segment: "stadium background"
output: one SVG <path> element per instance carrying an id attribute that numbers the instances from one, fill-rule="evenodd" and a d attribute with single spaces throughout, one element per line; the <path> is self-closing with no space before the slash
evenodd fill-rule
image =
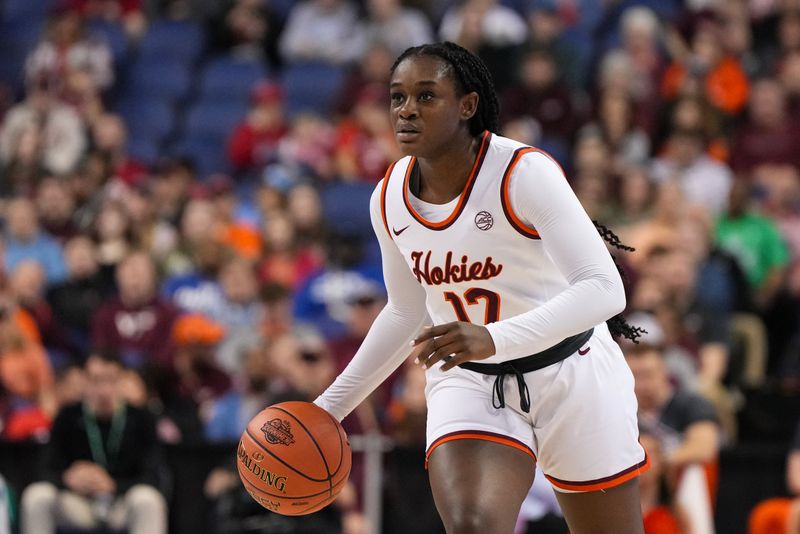
<path id="1" fill-rule="evenodd" d="M 563 163 L 574 189 L 591 215 L 605 222 L 639 250 L 623 258 L 629 277 L 629 311 L 672 356 L 675 386 L 697 389 L 715 402 L 724 438 L 719 460 L 716 512 L 717 532 L 745 532 L 749 512 L 760 499 L 787 494 L 783 469 L 800 411 L 800 351 L 797 334 L 800 281 L 800 2 L 792 0 L 487 0 L 449 1 L 341 0 L 4 0 L 0 2 L 0 215 L 3 221 L 0 368 L 0 470 L 17 494 L 36 476 L 37 458 L 58 404 L 80 399 L 80 364 L 91 350 L 117 350 L 132 369 L 125 381 L 126 395 L 156 415 L 171 474 L 170 508 L 172 532 L 205 532 L 205 475 L 230 454 L 229 428 L 218 428 L 226 394 L 252 387 L 263 404 L 289 396 L 313 399 L 351 356 L 383 300 L 379 256 L 366 209 L 372 188 L 397 153 L 387 116 L 387 77 L 392 61 L 405 47 L 438 38 L 453 39 L 482 54 L 496 77 L 506 135 L 547 150 Z M 433 514 L 423 469 L 424 415 L 420 372 L 405 366 L 348 423 L 349 431 L 386 455 L 358 461 L 354 474 L 363 502 L 383 494 L 384 532 L 408 532 Z M 116 265 L 135 250 L 150 258 L 122 284 L 142 283 L 152 314 L 147 321 L 116 321 L 126 308 L 114 299 Z M 20 386 L 7 362 L 21 354 L 23 366 L 41 378 L 34 388 Z M 382 479 L 360 480 L 383 461 Z M 148 260 L 157 277 L 149 284 Z M 748 225 L 735 224 L 746 212 Z"/>

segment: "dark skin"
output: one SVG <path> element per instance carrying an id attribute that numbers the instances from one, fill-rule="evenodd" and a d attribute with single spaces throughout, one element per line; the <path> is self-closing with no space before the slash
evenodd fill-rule
<path id="1" fill-rule="evenodd" d="M 478 109 L 479 95 L 473 91 L 465 94 L 459 91 L 450 66 L 438 57 L 416 56 L 407 58 L 399 64 L 391 79 L 391 118 L 401 150 L 417 158 L 420 172 L 420 198 L 428 203 L 444 204 L 459 196 L 464 188 L 478 152 L 480 141 L 470 134 L 468 124 Z M 429 458 L 429 476 L 436 506 L 449 534 L 483 533 L 512 534 L 520 508 L 534 479 L 535 460 L 525 452 L 491 441 L 465 439 L 446 442 L 435 449 Z M 637 478 L 607 490 L 579 493 L 556 493 L 572 534 L 641 534 L 643 530 Z M 495 353 L 495 346 L 487 329 L 481 325 L 457 321 L 428 328 L 412 342 L 418 353 L 418 363 L 426 368 L 443 361 L 442 370 L 446 371 L 463 362 L 485 359 Z"/>

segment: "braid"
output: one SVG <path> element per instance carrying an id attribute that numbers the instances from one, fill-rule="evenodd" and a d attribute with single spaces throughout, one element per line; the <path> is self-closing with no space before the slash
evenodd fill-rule
<path id="1" fill-rule="evenodd" d="M 479 95 L 478 108 L 469 122 L 470 135 L 477 136 L 486 131 L 497 132 L 499 128 L 499 103 L 491 75 L 486 65 L 481 59 L 464 48 L 451 42 L 428 44 L 409 48 L 400 55 L 392 67 L 391 72 L 394 72 L 399 64 L 408 57 L 417 56 L 436 56 L 448 64 L 459 91 L 463 94 L 474 92 Z"/>
<path id="2" fill-rule="evenodd" d="M 615 337 L 625 337 L 634 343 L 638 343 L 638 338 L 648 332 L 640 327 L 630 325 L 621 313 L 606 321 L 610 332 Z M 594 220 L 592 221 L 603 239 L 612 246 L 623 251 L 634 251 L 635 249 L 622 243 L 619 237 L 611 230 L 604 225 Z M 611 256 L 614 263 L 623 280 L 627 281 L 626 273 L 613 254 Z"/>

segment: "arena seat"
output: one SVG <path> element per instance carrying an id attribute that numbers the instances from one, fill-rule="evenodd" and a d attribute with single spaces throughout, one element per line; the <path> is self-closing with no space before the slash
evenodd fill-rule
<path id="1" fill-rule="evenodd" d="M 334 101 L 340 90 L 344 81 L 344 69 L 340 67 L 326 63 L 314 62 L 289 64 L 285 67 L 281 81 L 286 97 L 286 112 L 291 117 L 306 112 L 327 116 L 330 112 Z"/>
<path id="2" fill-rule="evenodd" d="M 131 138 L 139 138 L 148 139 L 156 144 L 162 142 L 174 130 L 174 109 L 168 100 L 157 97 L 129 98 L 117 103 L 116 110 L 125 120 Z"/>
<path id="3" fill-rule="evenodd" d="M 167 57 L 161 58 L 140 58 L 131 66 L 127 76 L 127 85 L 123 94 L 140 97 L 157 97 L 175 101 L 185 97 L 190 88 L 191 78 L 189 68 L 182 61 Z"/>
<path id="4" fill-rule="evenodd" d="M 240 99 L 247 99 L 253 86 L 259 81 L 268 77 L 268 70 L 262 62 L 251 60 L 244 60 L 228 56 L 223 56 L 212 60 L 205 65 L 200 76 L 200 97 L 207 100 Z"/>
<path id="5" fill-rule="evenodd" d="M 54 0 L 4 0 L 1 5 L 0 12 L 0 17 L 7 19 L 23 19 L 40 22 L 44 19 L 54 3 Z"/>
<path id="6" fill-rule="evenodd" d="M 171 58 L 186 63 L 192 63 L 198 59 L 205 47 L 205 35 L 198 23 L 190 21 L 162 20 L 154 21 L 143 36 L 139 48 L 139 54 L 146 57 L 161 58 Z"/>
<path id="7" fill-rule="evenodd" d="M 113 21 L 101 19 L 93 19 L 87 25 L 87 31 L 90 36 L 104 40 L 108 45 L 111 51 L 114 64 L 117 67 L 123 66 L 127 59 L 129 51 L 128 39 L 121 24 Z"/>
<path id="8" fill-rule="evenodd" d="M 375 186 L 369 183 L 337 183 L 329 185 L 322 190 L 321 195 L 324 216 L 327 224 L 335 231 L 351 234 L 355 234 L 364 239 L 373 239 L 373 231 L 371 223 L 369 210 L 370 198 Z"/>

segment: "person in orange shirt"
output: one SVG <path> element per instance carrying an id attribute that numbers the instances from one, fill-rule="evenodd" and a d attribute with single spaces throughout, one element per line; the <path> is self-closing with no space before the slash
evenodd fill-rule
<path id="1" fill-rule="evenodd" d="M 672 498 L 664 462 L 664 454 L 659 441 L 654 435 L 643 432 L 640 435 L 640 442 L 647 452 L 651 465 L 650 470 L 640 476 L 640 492 L 645 534 L 681 534 L 688 531 L 689 525 L 680 507 Z"/>
<path id="2" fill-rule="evenodd" d="M 713 105 L 729 115 L 734 115 L 740 112 L 747 103 L 750 89 L 749 81 L 739 62 L 735 57 L 724 55 L 719 36 L 720 28 L 709 23 L 700 27 L 693 35 L 689 49 L 668 67 L 662 79 L 661 86 L 662 96 L 668 100 L 674 99 L 699 84 L 700 90 Z"/>
<path id="3" fill-rule="evenodd" d="M 5 410 L 2 415 L 4 420 L 3 437 L 10 440 L 26 439 L 49 429 L 50 420 L 56 409 L 53 373 L 51 365 L 44 350 L 34 337 L 35 329 L 31 330 L 23 315 L 14 312 L 8 304 L 0 303 L 0 390 L 4 391 Z"/>
<path id="4" fill-rule="evenodd" d="M 798 423 L 787 459 L 786 474 L 786 483 L 791 497 L 780 497 L 767 499 L 758 504 L 751 512 L 749 519 L 748 534 L 792 534 L 800 532 L 800 425 Z"/>

